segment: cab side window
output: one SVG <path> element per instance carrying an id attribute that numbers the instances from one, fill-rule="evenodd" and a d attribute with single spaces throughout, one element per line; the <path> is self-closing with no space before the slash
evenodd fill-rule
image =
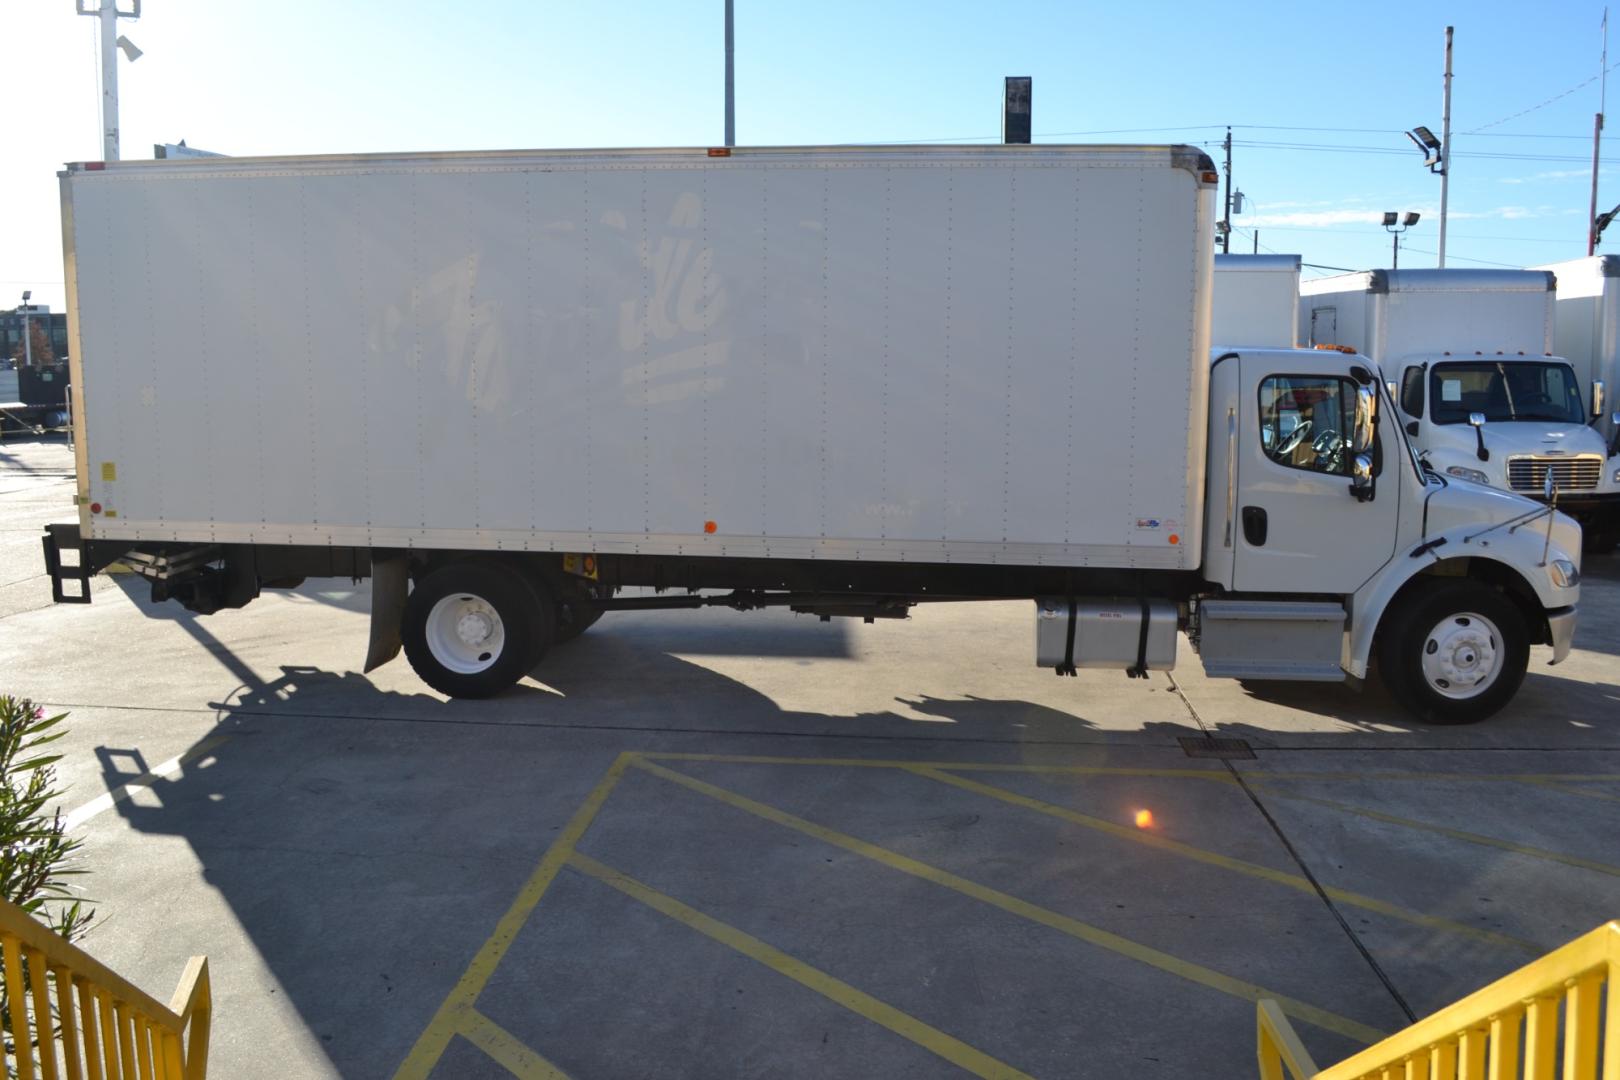
<path id="1" fill-rule="evenodd" d="M 1259 390 L 1259 419 L 1261 444 L 1268 459 L 1282 466 L 1326 474 L 1348 476 L 1351 470 L 1350 442 L 1353 424 L 1355 388 L 1350 379 L 1337 377 L 1274 375 L 1262 380 Z"/>
<path id="2" fill-rule="evenodd" d="M 1411 417 L 1421 419 L 1423 415 L 1424 405 L 1424 369 L 1418 366 L 1411 366 L 1405 369 L 1401 391 L 1400 402 L 1402 411 Z"/>

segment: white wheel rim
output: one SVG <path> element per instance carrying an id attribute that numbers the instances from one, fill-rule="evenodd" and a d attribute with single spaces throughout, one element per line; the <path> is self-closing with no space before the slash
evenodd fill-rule
<path id="1" fill-rule="evenodd" d="M 1431 629 L 1423 644 L 1422 671 L 1429 685 L 1436 693 L 1454 700 L 1470 699 L 1484 693 L 1494 684 L 1502 669 L 1502 638 L 1496 626 L 1484 616 L 1470 611 L 1448 615 Z"/>
<path id="2" fill-rule="evenodd" d="M 499 660 L 505 643 L 504 625 L 494 606 L 479 596 L 457 591 L 439 600 L 430 611 L 426 623 L 426 642 L 433 657 L 441 666 L 455 673 L 469 675 L 486 671 Z"/>

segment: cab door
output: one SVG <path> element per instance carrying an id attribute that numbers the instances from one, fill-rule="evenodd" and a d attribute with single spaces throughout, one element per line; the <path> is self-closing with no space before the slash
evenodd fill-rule
<path id="1" fill-rule="evenodd" d="M 1371 500 L 1358 499 L 1351 488 L 1355 456 L 1352 445 L 1358 383 L 1350 369 L 1367 361 L 1337 351 L 1301 352 L 1253 352 L 1240 356 L 1240 422 L 1236 442 L 1238 451 L 1234 583 L 1239 591 L 1351 594 L 1392 557 L 1396 537 L 1399 490 L 1392 464 L 1398 460 L 1388 446 L 1373 451 L 1375 471 Z M 1382 430 L 1390 418 L 1379 416 L 1379 439 L 1389 442 Z"/>

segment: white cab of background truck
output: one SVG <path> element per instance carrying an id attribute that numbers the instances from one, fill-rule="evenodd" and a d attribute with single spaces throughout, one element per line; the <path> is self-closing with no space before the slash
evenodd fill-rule
<path id="1" fill-rule="evenodd" d="M 1568 361 L 1554 352 L 1555 275 L 1541 270 L 1402 269 L 1370 271 L 1304 281 L 1301 285 L 1300 323 L 1306 343 L 1347 345 L 1375 358 L 1393 384 L 1405 427 L 1415 445 L 1442 474 L 1544 499 L 1549 478 L 1556 487 L 1558 506 L 1583 522 L 1598 526 L 1615 511 L 1617 497 L 1605 491 L 1604 476 L 1612 471 L 1608 446 L 1592 419 L 1603 405 L 1604 389 L 1584 385 Z"/>
<path id="2" fill-rule="evenodd" d="M 1215 269 L 1211 339 L 1215 346 L 1255 346 L 1293 348 L 1298 344 L 1298 321 L 1301 257 L 1297 255 L 1218 254 L 1213 257 Z"/>
<path id="3" fill-rule="evenodd" d="M 308 577 L 371 579 L 370 669 L 401 650 L 425 681 L 448 696 L 483 697 L 512 686 L 560 642 L 616 609 L 784 606 L 815 617 L 894 618 L 929 600 L 1032 599 L 1037 663 L 1067 675 L 1081 667 L 1168 670 L 1184 628 L 1211 674 L 1248 679 L 1360 680 L 1372 663 L 1419 718 L 1453 723 L 1489 716 L 1515 693 L 1535 642 L 1568 653 L 1579 594 L 1579 529 L 1528 500 L 1426 472 L 1406 443 L 1371 359 L 1336 351 L 1210 348 L 1216 170 L 1196 147 L 1026 145 L 983 147 L 697 148 L 134 161 L 70 166 L 61 179 L 76 409 L 77 524 L 48 530 L 44 553 L 55 593 L 120 559 L 152 582 L 153 594 L 213 618 Z"/>
<path id="4" fill-rule="evenodd" d="M 1605 440 L 1609 456 L 1599 493 L 1606 497 L 1607 513 L 1586 524 L 1590 548 L 1608 550 L 1620 542 L 1620 401 L 1615 394 L 1620 391 L 1620 255 L 1607 254 L 1582 258 L 1536 268 L 1554 273 L 1557 279 L 1554 351 L 1571 363 L 1589 401 L 1595 384 L 1603 384 L 1608 402 L 1598 411 L 1596 428 Z"/>

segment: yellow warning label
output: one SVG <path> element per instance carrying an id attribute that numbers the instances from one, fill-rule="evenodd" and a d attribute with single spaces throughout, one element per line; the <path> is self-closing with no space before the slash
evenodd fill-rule
<path id="1" fill-rule="evenodd" d="M 110 509 L 105 511 L 103 516 L 106 518 L 118 518 L 118 511 Z"/>
<path id="2" fill-rule="evenodd" d="M 101 480 L 104 482 L 116 482 L 117 478 L 116 464 L 113 462 L 101 462 Z"/>

